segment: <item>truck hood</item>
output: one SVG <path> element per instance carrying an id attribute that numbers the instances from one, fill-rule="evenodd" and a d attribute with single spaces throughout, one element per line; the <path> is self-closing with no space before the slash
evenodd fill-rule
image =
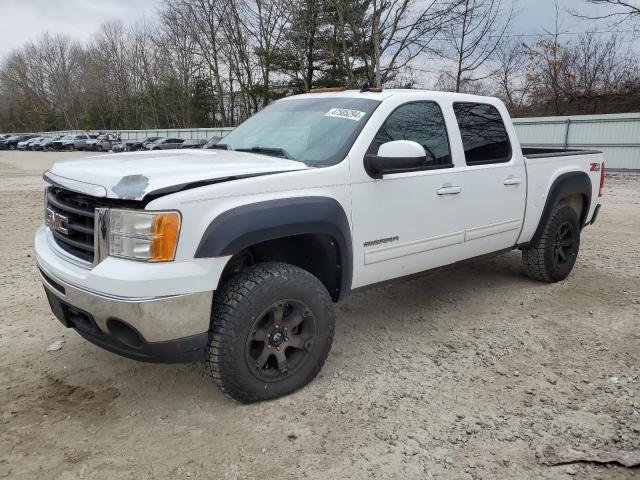
<path id="1" fill-rule="evenodd" d="M 46 181 L 66 188 L 95 196 L 120 199 L 141 200 L 148 195 L 174 192 L 195 185 L 200 185 L 256 176 L 312 168 L 301 162 L 251 153 L 220 150 L 186 150 L 177 150 L 141 152 L 133 152 L 94 156 L 81 160 L 62 161 L 53 165 L 44 175 Z"/>

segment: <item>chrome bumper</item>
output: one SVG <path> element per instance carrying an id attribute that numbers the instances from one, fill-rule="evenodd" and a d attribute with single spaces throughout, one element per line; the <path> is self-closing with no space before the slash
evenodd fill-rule
<path id="1" fill-rule="evenodd" d="M 39 265 L 39 272 L 52 309 L 57 318 L 66 326 L 76 329 L 83 337 L 107 349 L 128 357 L 149 361 L 174 361 L 170 359 L 152 359 L 159 352 L 180 353 L 204 348 L 209 328 L 213 291 L 162 297 L 134 298 L 120 298 L 86 290 L 71 284 L 51 274 Z"/>

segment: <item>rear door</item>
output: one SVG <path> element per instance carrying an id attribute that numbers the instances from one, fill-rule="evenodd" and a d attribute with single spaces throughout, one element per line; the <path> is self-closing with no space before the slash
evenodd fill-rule
<path id="1" fill-rule="evenodd" d="M 455 162 L 459 165 L 466 165 L 456 175 L 464 194 L 465 216 L 465 243 L 461 253 L 461 258 L 469 258 L 497 251 L 515 246 L 524 220 L 526 196 L 526 173 L 518 142 L 513 133 L 508 131 L 507 124 L 511 130 L 510 124 L 503 121 L 508 115 L 501 105 L 492 105 L 487 103 L 457 102 L 452 105 L 462 143 L 463 162 Z"/>

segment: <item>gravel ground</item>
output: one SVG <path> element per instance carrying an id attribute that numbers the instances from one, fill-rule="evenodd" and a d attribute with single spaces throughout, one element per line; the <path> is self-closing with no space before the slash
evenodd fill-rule
<path id="1" fill-rule="evenodd" d="M 172 366 L 143 364 L 117 357 L 88 343 L 53 319 L 37 277 L 32 248 L 33 231 L 43 221 L 41 172 L 56 159 L 82 154 L 0 152 L 0 477 L 15 479 L 259 478 L 532 479 L 639 479 L 640 470 L 608 465 L 579 464 L 551 467 L 538 464 L 534 451 L 541 445 L 640 450 L 640 175 L 609 175 L 606 202 L 597 224 L 585 230 L 579 260 L 569 280 L 551 285 L 534 282 L 522 276 L 519 252 L 440 273 L 355 294 L 339 306 L 334 348 L 320 376 L 302 391 L 279 400 L 246 406 L 225 398 L 202 375 L 197 365 Z M 65 340 L 62 350 L 46 353 L 47 346 L 56 339 Z"/>

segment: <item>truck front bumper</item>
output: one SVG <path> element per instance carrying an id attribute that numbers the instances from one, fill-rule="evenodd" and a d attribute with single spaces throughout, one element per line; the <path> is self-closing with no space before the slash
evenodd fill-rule
<path id="1" fill-rule="evenodd" d="M 74 329 L 87 340 L 111 352 L 140 361 L 160 363 L 180 363 L 193 361 L 204 357 L 208 335 L 207 331 L 170 340 L 149 342 L 135 325 L 143 321 L 152 320 L 156 328 L 170 327 L 175 324 L 184 321 L 185 317 L 205 319 L 209 321 L 212 302 L 212 292 L 204 292 L 166 297 L 143 299 L 119 299 L 87 291 L 54 277 L 39 266 L 39 271 L 52 312 L 65 327 Z"/>
<path id="2" fill-rule="evenodd" d="M 188 362 L 203 357 L 207 343 L 213 295 L 224 259 L 206 259 L 189 262 L 177 262 L 171 266 L 108 258 L 93 268 L 74 264 L 65 252 L 60 250 L 46 227 L 42 227 L 36 232 L 35 247 L 38 268 L 52 312 L 65 326 L 74 329 L 87 340 L 114 353 L 141 361 L 168 363 Z"/>

